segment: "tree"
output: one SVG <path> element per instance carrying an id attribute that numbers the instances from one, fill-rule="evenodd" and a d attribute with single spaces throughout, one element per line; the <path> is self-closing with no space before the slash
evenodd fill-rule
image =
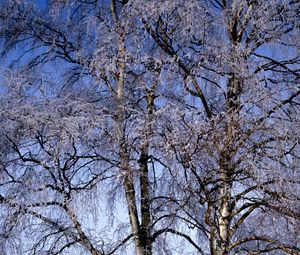
<path id="1" fill-rule="evenodd" d="M 299 71 L 299 1 L 287 0 L 257 1 L 216 0 L 206 1 L 119 1 L 106 1 L 50 1 L 45 5 L 41 3 L 6 1 L 0 14 L 3 57 L 11 63 L 12 75 L 1 91 L 1 145 L 2 149 L 0 198 L 1 209 L 6 215 L 1 224 L 1 242 L 3 252 L 29 254 L 121 254 L 134 252 L 138 255 L 163 254 L 299 254 L 299 206 L 300 192 L 299 165 Z M 128 217 L 122 222 L 123 213 L 118 211 L 122 203 L 126 205 Z"/>

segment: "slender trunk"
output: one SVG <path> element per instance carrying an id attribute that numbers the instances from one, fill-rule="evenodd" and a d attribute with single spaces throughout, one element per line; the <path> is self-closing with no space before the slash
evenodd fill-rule
<path id="1" fill-rule="evenodd" d="M 219 209 L 217 214 L 219 239 L 216 245 L 216 255 L 225 255 L 229 253 L 228 249 L 230 242 L 231 235 L 230 234 L 230 221 L 232 217 L 232 210 L 231 206 L 232 194 L 232 182 L 235 169 L 234 168 L 231 161 L 233 157 L 235 149 L 235 143 L 239 130 L 240 97 L 242 92 L 243 80 L 237 71 L 233 68 L 232 72 L 227 84 L 226 105 L 226 110 L 228 118 L 225 137 L 226 141 L 220 159 L 220 180 L 219 203 Z M 244 57 L 239 54 L 237 47 L 242 38 L 243 28 L 239 31 L 238 30 L 239 11 L 235 11 L 231 16 L 227 17 L 227 21 L 228 34 L 232 45 L 231 54 L 237 68 Z"/>
<path id="2" fill-rule="evenodd" d="M 229 243 L 230 218 L 230 208 L 231 190 L 231 186 L 228 179 L 230 178 L 226 170 L 222 168 L 221 177 L 221 185 L 219 197 L 220 202 L 219 209 L 217 216 L 218 226 L 218 233 L 219 237 L 216 246 L 216 255 L 224 255 L 228 254 L 227 247 Z"/>
<path id="3" fill-rule="evenodd" d="M 135 243 L 136 255 L 144 255 L 143 247 L 140 236 L 140 225 L 139 221 L 135 195 L 135 191 L 134 182 L 132 174 L 129 163 L 129 155 L 127 145 L 125 138 L 124 129 L 124 111 L 121 98 L 118 98 L 120 103 L 118 106 L 118 121 L 119 123 L 118 130 L 120 138 L 120 150 L 121 170 L 123 174 L 124 178 L 123 182 L 127 204 L 129 217 L 132 231 L 134 238 Z M 118 95 L 123 95 L 123 87 L 124 81 L 119 79 L 118 84 Z M 121 75 L 118 77 L 122 77 Z"/>
<path id="4" fill-rule="evenodd" d="M 110 4 L 112 15 L 115 25 L 116 31 L 118 34 L 118 60 L 117 64 L 118 68 L 117 79 L 117 111 L 118 133 L 120 149 L 121 170 L 123 174 L 124 178 L 123 182 L 129 217 L 132 231 L 134 238 L 136 255 L 144 255 L 144 251 L 142 243 L 140 236 L 140 226 L 136 202 L 134 182 L 130 168 L 129 159 L 129 154 L 126 141 L 124 130 L 125 120 L 124 97 L 125 71 L 125 60 L 126 56 L 125 43 L 125 34 L 123 30 L 121 30 L 116 9 L 116 0 L 111 0 Z"/>
<path id="5" fill-rule="evenodd" d="M 118 66 L 119 68 L 117 84 L 117 110 L 118 128 L 120 147 L 121 171 L 123 172 L 124 180 L 124 187 L 127 204 L 128 208 L 128 212 L 131 226 L 132 232 L 134 236 L 136 255 L 144 255 L 143 247 L 140 236 L 140 226 L 135 196 L 135 191 L 134 182 L 130 168 L 128 150 L 124 130 L 125 115 L 123 102 L 124 88 L 125 54 L 125 48 L 124 37 L 119 39 L 119 59 Z"/>
<path id="6" fill-rule="evenodd" d="M 143 246 L 145 251 L 145 255 L 151 255 L 152 253 L 152 245 L 150 233 L 150 205 L 149 201 L 150 201 L 149 187 L 148 166 L 148 145 L 146 145 L 142 150 L 141 156 L 140 159 L 140 183 L 141 205 L 141 234 Z"/>
<path id="7" fill-rule="evenodd" d="M 138 217 L 138 213 L 136 204 L 135 193 L 134 183 L 131 174 L 125 172 L 124 183 L 125 194 L 128 208 L 128 212 L 132 231 L 134 238 L 135 247 L 136 255 L 145 255 L 144 250 L 141 238 L 141 234 L 140 225 Z M 124 168 L 121 170 L 124 171 Z"/>
<path id="8" fill-rule="evenodd" d="M 233 74 L 228 81 L 226 108 L 227 114 L 229 118 L 226 127 L 225 140 L 225 144 L 220 156 L 220 160 L 219 164 L 220 170 L 219 176 L 220 176 L 219 204 L 217 215 L 217 226 L 218 236 L 216 244 L 215 255 L 227 255 L 230 241 L 230 230 L 231 210 L 232 188 L 232 178 L 234 171 L 231 160 L 233 156 L 237 130 L 239 128 L 238 121 L 239 110 L 240 104 L 239 99 L 239 95 L 241 91 L 241 84 L 239 79 Z"/>
<path id="9" fill-rule="evenodd" d="M 141 207 L 141 236 L 144 249 L 146 255 L 152 255 L 152 245 L 150 229 L 151 218 L 150 211 L 150 196 L 149 191 L 150 183 L 149 185 L 148 166 L 148 160 L 149 156 L 148 152 L 149 148 L 149 142 L 148 140 L 152 132 L 151 123 L 154 105 L 154 96 L 152 91 L 148 91 L 147 96 L 147 118 L 146 137 L 145 141 L 142 148 L 139 162 L 140 166 L 140 185 Z"/>

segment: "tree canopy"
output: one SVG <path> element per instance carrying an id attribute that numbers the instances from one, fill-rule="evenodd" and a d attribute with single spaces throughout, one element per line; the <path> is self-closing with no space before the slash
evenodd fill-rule
<path id="1" fill-rule="evenodd" d="M 139 255 L 178 254 L 228 255 L 233 254 L 300 254 L 300 54 L 300 0 L 187 0 L 64 0 L 34 1 L 2 0 L 0 14 L 0 47 L 4 77 L 0 89 L 0 213 L 0 254 L 43 255 L 87 254 L 94 255 L 133 254 Z"/>

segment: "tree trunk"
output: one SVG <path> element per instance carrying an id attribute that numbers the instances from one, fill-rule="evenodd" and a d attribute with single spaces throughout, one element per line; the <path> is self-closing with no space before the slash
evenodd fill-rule
<path id="1" fill-rule="evenodd" d="M 216 255 L 224 255 L 228 254 L 227 247 L 229 243 L 230 217 L 230 206 L 231 190 L 231 186 L 229 183 L 229 179 L 230 177 L 225 169 L 221 169 L 221 185 L 219 197 L 220 202 L 218 214 L 217 218 L 218 224 L 218 233 L 219 237 L 216 246 Z"/>
<path id="2" fill-rule="evenodd" d="M 238 123 L 239 107 L 240 107 L 239 96 L 241 88 L 241 84 L 239 79 L 233 74 L 228 80 L 228 83 L 226 105 L 226 110 L 229 117 L 228 121 L 226 125 L 225 136 L 225 142 L 224 147 L 221 152 L 219 165 L 220 169 L 220 173 L 219 174 L 220 178 L 219 205 L 217 215 L 217 221 L 218 229 L 217 227 L 218 235 L 215 251 L 216 255 L 228 255 L 228 248 L 230 241 L 230 228 L 231 212 L 232 184 L 232 178 L 234 171 L 234 169 L 231 162 L 235 144 L 237 130 L 239 127 Z"/>
<path id="3" fill-rule="evenodd" d="M 124 91 L 124 72 L 125 66 L 124 61 L 125 55 L 124 38 L 119 47 L 119 52 L 121 60 L 119 62 L 119 69 L 117 85 L 117 92 L 118 110 L 117 114 L 118 124 L 118 129 L 120 145 L 120 150 L 121 170 L 124 177 L 123 183 L 125 192 L 126 202 L 127 200 L 128 211 L 132 232 L 134 236 L 136 255 L 144 255 L 143 247 L 142 242 L 140 236 L 140 225 L 139 221 L 135 196 L 135 191 L 134 182 L 130 168 L 129 162 L 129 158 L 127 144 L 125 140 L 124 128 L 124 124 L 125 120 L 124 115 L 123 97 Z"/>
<path id="4" fill-rule="evenodd" d="M 125 193 L 128 209 L 129 216 L 132 232 L 134 236 L 134 241 L 135 245 L 136 255 L 145 255 L 141 237 L 140 223 L 139 222 L 137 209 L 135 197 L 135 192 L 133 180 L 130 174 L 129 173 L 125 173 L 124 181 L 124 185 Z"/>
<path id="5" fill-rule="evenodd" d="M 150 195 L 149 190 L 150 186 L 148 173 L 149 143 L 149 137 L 151 136 L 152 132 L 151 124 L 154 106 L 154 96 L 153 91 L 147 91 L 147 118 L 146 137 L 143 145 L 141 150 L 141 154 L 139 162 L 140 166 L 140 185 L 141 207 L 141 236 L 144 249 L 146 255 L 152 255 L 152 245 L 150 229 L 151 218 L 150 211 Z"/>
<path id="6" fill-rule="evenodd" d="M 135 193 L 134 181 L 132 175 L 129 162 L 129 157 L 128 150 L 124 131 L 125 119 L 125 112 L 123 99 L 124 95 L 125 73 L 126 50 L 125 49 L 125 32 L 120 30 L 116 8 L 116 4 L 114 0 L 111 0 L 111 9 L 116 29 L 119 35 L 118 40 L 118 60 L 117 64 L 118 68 L 117 79 L 117 115 L 116 117 L 118 125 L 118 135 L 120 151 L 119 153 L 120 157 L 122 174 L 124 177 L 123 182 L 129 217 L 132 231 L 134 238 L 135 247 L 136 255 L 145 255 L 142 243 L 140 232 L 140 226 L 136 202 Z"/>
<path id="7" fill-rule="evenodd" d="M 148 168 L 147 162 L 148 160 L 148 145 L 146 145 L 143 149 L 141 154 L 140 163 L 140 183 L 141 205 L 141 234 L 143 246 L 145 251 L 145 255 L 151 255 L 152 253 L 152 245 L 150 233 L 150 203 L 149 205 L 150 198 L 149 189 Z"/>

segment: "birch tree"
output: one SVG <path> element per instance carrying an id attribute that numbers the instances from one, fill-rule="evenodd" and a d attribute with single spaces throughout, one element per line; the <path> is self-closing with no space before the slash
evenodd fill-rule
<path id="1" fill-rule="evenodd" d="M 178 207 L 178 217 L 182 219 L 192 228 L 197 228 L 207 243 L 206 249 L 211 254 L 225 254 L 236 253 L 254 254 L 283 252 L 289 254 L 299 254 L 299 238 L 297 225 L 299 220 L 298 208 L 299 198 L 299 174 L 297 170 L 299 162 L 299 133 L 294 127 L 298 126 L 299 118 L 299 47 L 295 39 L 299 37 L 298 9 L 300 3 L 288 1 L 218 1 L 183 3 L 164 2 L 159 5 L 153 4 L 154 22 L 151 16 L 143 20 L 145 28 L 166 56 L 172 57 L 182 78 L 182 84 L 190 96 L 198 99 L 192 108 L 174 109 L 166 113 L 162 139 L 167 146 L 165 154 L 171 149 L 172 153 L 169 160 L 176 160 L 179 164 L 171 170 L 177 178 L 178 189 L 182 192 L 182 199 L 166 198 L 174 201 L 173 206 Z M 292 231 L 288 234 L 282 228 L 288 228 Z M 269 222 L 270 226 L 266 227 L 263 222 Z M 263 229 L 257 224 L 264 224 Z"/>
<path id="2" fill-rule="evenodd" d="M 29 254 L 135 254 L 139 255 L 162 254 L 300 254 L 299 241 L 299 92 L 299 1 L 286 0 L 256 1 L 217 0 L 171 1 L 110 0 L 106 1 L 50 1 L 46 3 L 36 2 L 4 1 L 0 16 L 1 24 L 2 56 L 10 71 L 7 80 L 1 89 L 1 184 L 0 195 L 1 209 L 6 215 L 1 223 L 1 245 L 3 252 Z M 126 220 L 118 220 L 125 214 L 117 211 L 124 204 L 127 212 Z M 24 245 L 24 240 L 29 239 L 28 245 Z"/>

